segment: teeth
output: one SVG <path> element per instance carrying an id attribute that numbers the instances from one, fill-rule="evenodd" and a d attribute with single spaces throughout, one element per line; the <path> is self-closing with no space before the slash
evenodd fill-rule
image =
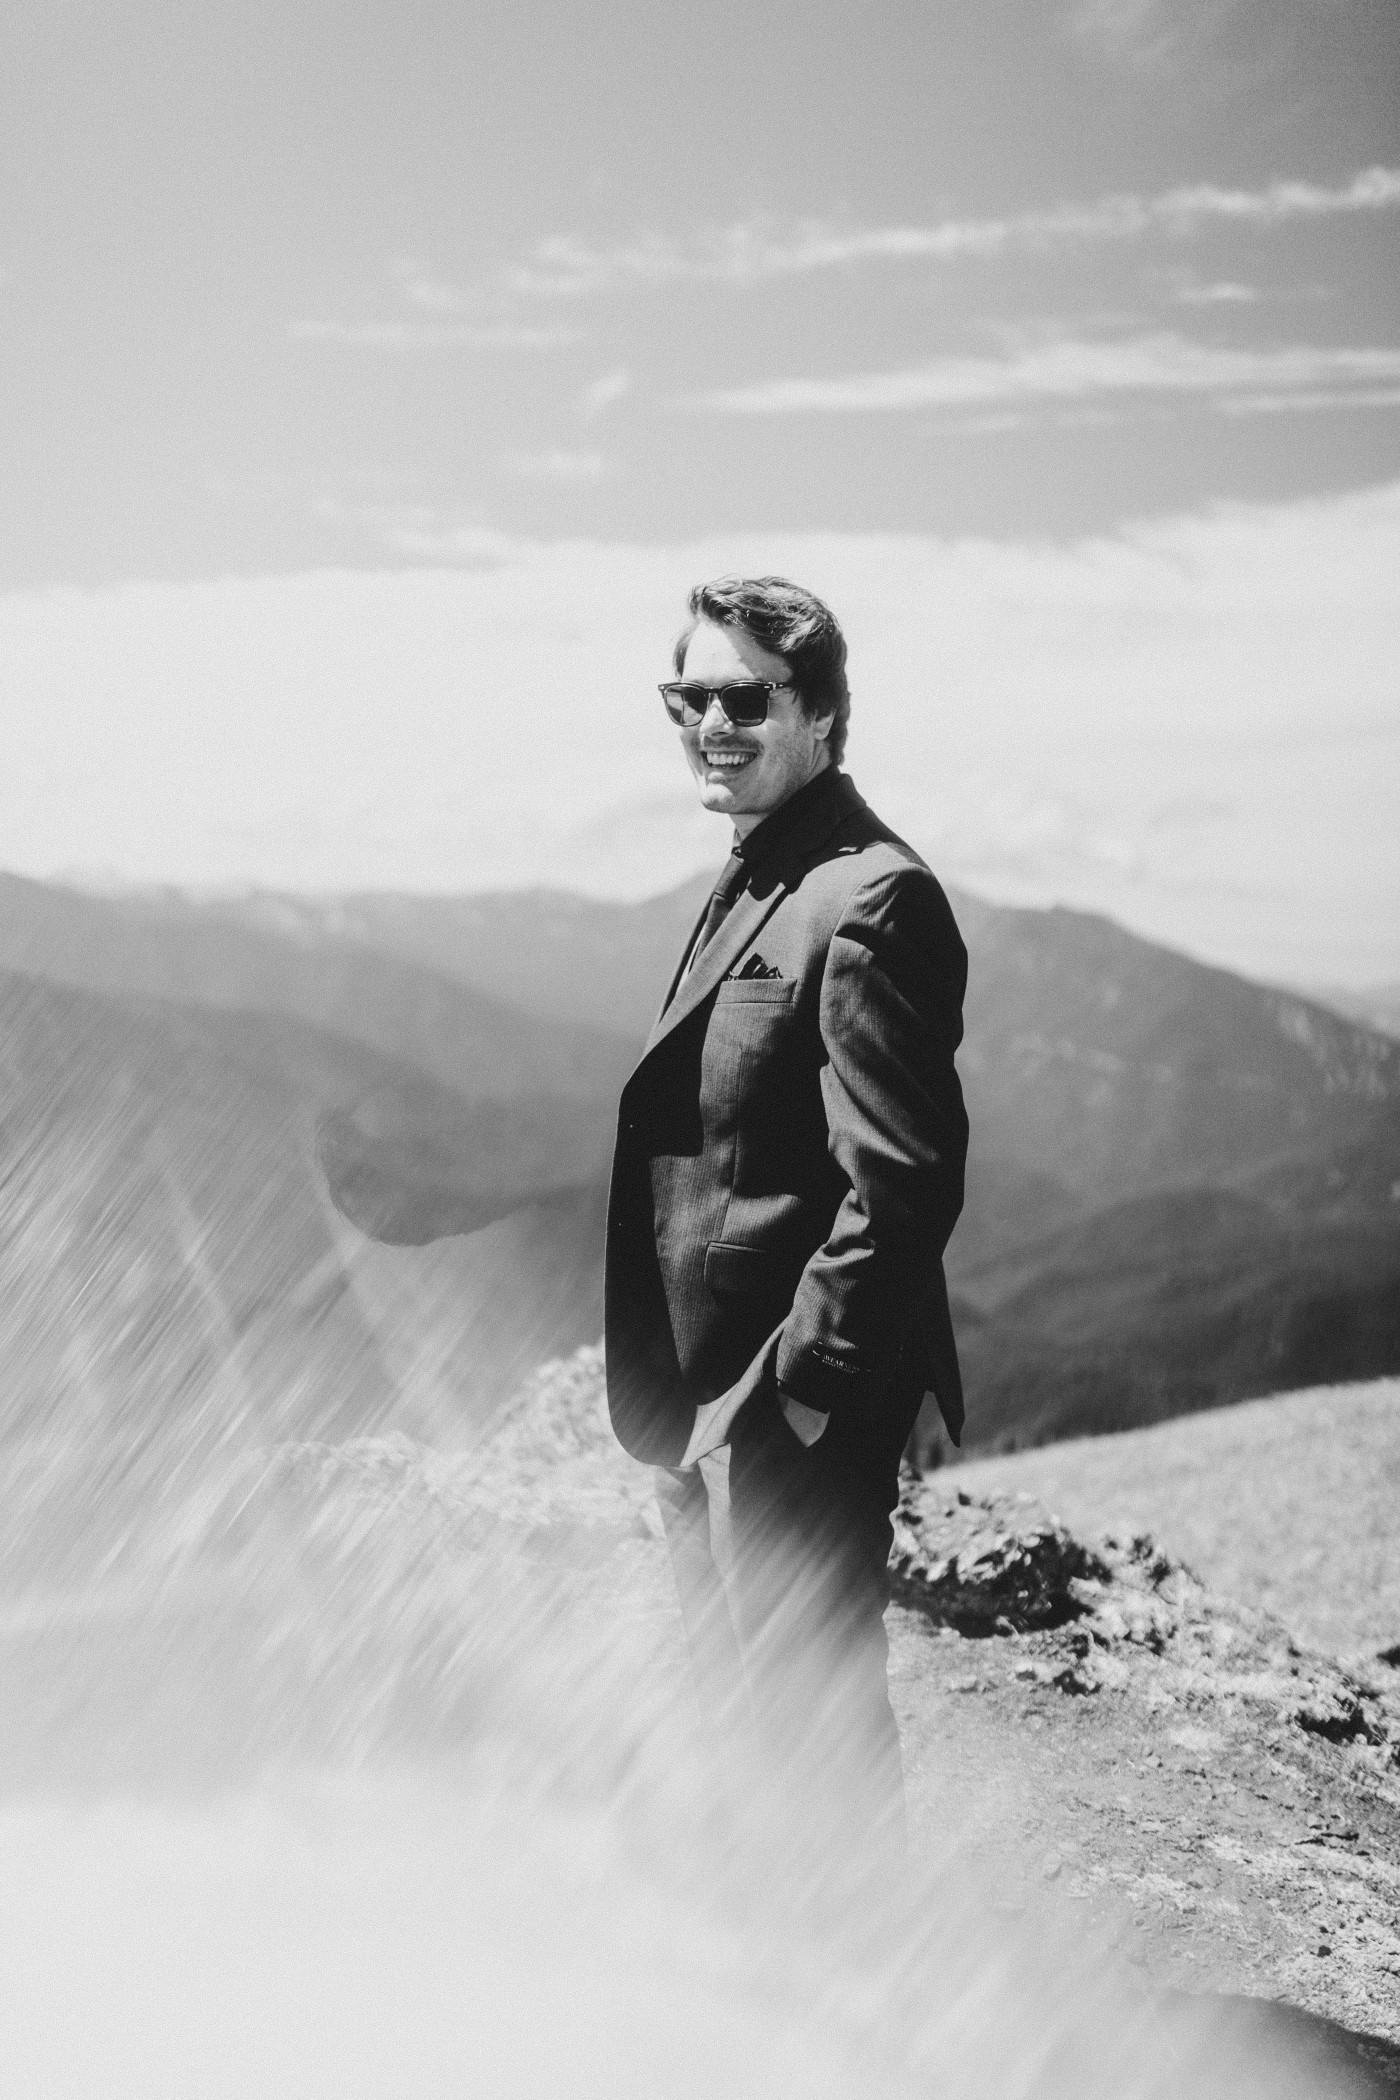
<path id="1" fill-rule="evenodd" d="M 724 753 L 711 751 L 705 753 L 706 763 L 712 766 L 736 767 L 746 764 L 751 760 L 753 753 Z"/>

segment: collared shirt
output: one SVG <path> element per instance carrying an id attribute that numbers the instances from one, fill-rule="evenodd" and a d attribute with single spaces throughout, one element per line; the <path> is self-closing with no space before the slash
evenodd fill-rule
<path id="1" fill-rule="evenodd" d="M 828 764 L 801 788 L 766 816 L 742 839 L 736 834 L 733 850 L 745 862 L 749 872 L 747 887 L 751 887 L 762 866 L 770 859 L 809 810 L 817 806 L 831 794 L 841 776 L 838 766 Z"/>

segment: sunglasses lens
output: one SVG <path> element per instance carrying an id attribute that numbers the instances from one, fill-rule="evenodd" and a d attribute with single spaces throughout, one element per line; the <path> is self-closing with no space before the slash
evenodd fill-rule
<path id="1" fill-rule="evenodd" d="M 736 726 L 753 727 L 760 725 L 767 718 L 769 697 L 768 690 L 764 684 L 755 682 L 750 684 L 733 684 L 722 691 L 721 704 L 730 722 Z"/>
<path id="2" fill-rule="evenodd" d="M 707 697 L 703 687 L 667 684 L 659 688 L 668 716 L 677 726 L 693 726 L 702 718 Z"/>

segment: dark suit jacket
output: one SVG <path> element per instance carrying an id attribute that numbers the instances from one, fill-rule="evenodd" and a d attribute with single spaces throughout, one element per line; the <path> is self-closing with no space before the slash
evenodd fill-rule
<path id="1" fill-rule="evenodd" d="M 683 957 L 640 1061 L 623 1088 L 610 1193 L 606 1269 L 606 1368 L 612 1424 L 634 1457 L 673 1466 L 684 1452 L 698 1408 L 764 1365 L 795 1398 L 821 1410 L 874 1408 L 895 1383 L 920 1395 L 930 1385 L 956 1441 L 964 1411 L 941 1256 L 962 1204 L 967 1122 L 953 1056 L 960 1039 L 967 955 L 944 893 L 924 862 L 875 817 L 847 777 L 833 771 L 685 976 Z M 741 976 L 746 964 L 780 974 Z"/>

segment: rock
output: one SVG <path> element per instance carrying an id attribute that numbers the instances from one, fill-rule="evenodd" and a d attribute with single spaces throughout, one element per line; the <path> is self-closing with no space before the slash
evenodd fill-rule
<path id="1" fill-rule="evenodd" d="M 1049 1681 L 1058 1690 L 1076 1696 L 1094 1695 L 1101 1689 L 1101 1683 L 1097 1675 L 1080 1664 L 1072 1664 L 1061 1669 L 1052 1675 Z"/>
<path id="2" fill-rule="evenodd" d="M 970 1635 L 1014 1634 L 1058 1626 L 1082 1615 L 1086 1608 L 1075 1591 L 1076 1582 L 1106 1578 L 1109 1571 L 1054 1518 L 1025 1501 L 977 1505 L 960 1491 L 955 1502 L 929 1493 L 922 1482 L 908 1481 L 896 1514 L 890 1572 L 895 1595 L 937 1621 Z"/>
<path id="3" fill-rule="evenodd" d="M 1227 1695 L 1251 1705 L 1266 1722 L 1299 1729 L 1388 1771 L 1400 1768 L 1400 1701 L 1374 1673 L 1355 1674 L 1330 1658 L 1309 1653 L 1274 1619 L 1208 1593 L 1191 1571 L 1161 1550 L 1150 1536 L 1107 1537 L 1091 1548 L 1073 1537 L 1055 1517 L 1023 1495 L 975 1497 L 911 1477 L 903 1483 L 890 1566 L 893 1595 L 943 1628 L 968 1637 L 1046 1635 L 1063 1628 L 1068 1632 L 1015 1666 L 1014 1680 L 1083 1698 L 1136 1683 L 1152 1711 Z"/>
<path id="4" fill-rule="evenodd" d="M 1300 1705 L 1292 1718 L 1307 1732 L 1337 1743 L 1360 1741 L 1374 1743 L 1384 1740 L 1383 1734 L 1371 1721 L 1360 1698 L 1344 1690 L 1333 1690 Z"/>

